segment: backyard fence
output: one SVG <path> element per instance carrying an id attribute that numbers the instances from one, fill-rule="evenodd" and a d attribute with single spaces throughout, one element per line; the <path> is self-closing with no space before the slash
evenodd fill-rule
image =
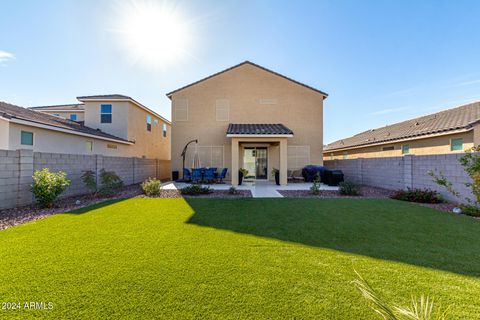
<path id="1" fill-rule="evenodd" d="M 465 153 L 459 154 L 423 155 L 407 155 L 399 157 L 365 158 L 338 160 L 332 160 L 324 161 L 324 165 L 328 168 L 342 170 L 345 176 L 345 179 L 360 184 L 394 190 L 410 188 L 426 188 L 438 191 L 446 199 L 458 202 L 460 200 L 449 193 L 442 187 L 436 184 L 428 173 L 431 170 L 437 173 L 443 173 L 448 180 L 452 182 L 454 189 L 460 193 L 462 203 L 465 197 L 474 198 L 469 188 L 465 186 L 465 182 L 471 182 L 471 180 L 458 161 Z"/>
<path id="2" fill-rule="evenodd" d="M 88 192 L 81 179 L 83 172 L 89 170 L 93 171 L 98 178 L 102 169 L 116 172 L 126 185 L 139 183 L 150 177 L 155 177 L 159 179 L 170 179 L 170 160 L 149 159 L 132 157 L 114 157 L 98 155 L 85 155 L 50 153 L 36 152 L 29 150 L 0 150 L 0 209 L 32 204 L 34 199 L 29 187 L 33 183 L 32 176 L 35 170 L 48 168 L 52 171 L 65 171 L 72 183 L 63 196 L 69 196 L 81 194 Z"/>

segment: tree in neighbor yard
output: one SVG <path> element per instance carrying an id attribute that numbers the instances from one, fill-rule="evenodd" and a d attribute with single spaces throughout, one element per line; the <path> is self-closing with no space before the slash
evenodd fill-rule
<path id="1" fill-rule="evenodd" d="M 475 199 L 471 199 L 468 197 L 464 197 L 468 204 L 469 205 L 462 206 L 463 211 L 467 214 L 476 216 L 480 215 L 480 146 L 467 150 L 465 155 L 460 158 L 459 161 L 462 166 L 473 182 L 466 182 L 465 185 L 471 189 L 472 193 L 475 197 Z M 453 184 L 441 172 L 437 175 L 434 171 L 429 171 L 429 175 L 433 177 L 435 183 L 446 188 L 451 194 L 460 199 L 460 193 L 453 188 Z"/>

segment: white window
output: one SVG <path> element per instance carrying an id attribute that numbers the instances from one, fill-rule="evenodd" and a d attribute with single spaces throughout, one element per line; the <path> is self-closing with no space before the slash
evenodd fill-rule
<path id="1" fill-rule="evenodd" d="M 91 141 L 86 141 L 85 145 L 86 147 L 86 151 L 88 152 L 92 152 L 93 150 L 93 142 Z"/>
<path id="2" fill-rule="evenodd" d="M 176 121 L 188 121 L 188 100 L 186 99 L 175 99 L 173 102 L 173 119 Z"/>
<path id="3" fill-rule="evenodd" d="M 164 123 L 163 122 L 162 129 L 163 133 L 163 137 L 167 137 L 167 125 Z"/>
<path id="4" fill-rule="evenodd" d="M 288 166 L 287 164 L 288 169 L 294 170 L 301 169 L 307 165 L 311 164 L 310 161 L 310 146 L 306 145 L 308 146 L 288 146 L 287 154 L 288 162 Z"/>
<path id="5" fill-rule="evenodd" d="M 152 117 L 149 115 L 147 115 L 146 118 L 146 127 L 147 131 L 151 132 L 152 126 Z"/>
<path id="6" fill-rule="evenodd" d="M 229 108 L 230 110 L 229 100 L 227 99 L 217 99 L 216 102 L 216 121 L 229 121 Z"/>
<path id="7" fill-rule="evenodd" d="M 209 167 L 224 168 L 224 146 L 197 146 L 198 154 L 200 161 L 200 165 L 203 167 Z M 188 168 L 192 167 L 193 163 L 193 159 L 195 151 L 195 147 L 191 147 L 193 148 L 188 148 L 185 165 Z"/>

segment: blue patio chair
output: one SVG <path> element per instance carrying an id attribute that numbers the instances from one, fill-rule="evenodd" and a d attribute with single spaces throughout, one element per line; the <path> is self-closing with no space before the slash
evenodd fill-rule
<path id="1" fill-rule="evenodd" d="M 223 168 L 219 176 L 217 177 L 220 182 L 223 182 L 223 179 L 225 179 L 228 169 L 229 168 Z"/>
<path id="2" fill-rule="evenodd" d="M 208 182 L 214 181 L 215 180 L 215 176 L 216 168 L 206 168 L 204 174 L 204 180 Z"/>
<path id="3" fill-rule="evenodd" d="M 184 168 L 183 171 L 183 179 L 186 181 L 191 181 L 192 177 L 190 170 L 186 168 Z"/>
<path id="4" fill-rule="evenodd" d="M 202 180 L 202 169 L 197 168 L 193 168 L 192 171 L 191 180 L 195 182 L 198 182 Z"/>

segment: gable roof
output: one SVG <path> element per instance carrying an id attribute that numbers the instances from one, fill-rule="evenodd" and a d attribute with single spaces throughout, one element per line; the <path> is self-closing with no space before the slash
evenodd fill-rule
<path id="1" fill-rule="evenodd" d="M 29 109 L 40 111 L 46 111 L 44 110 L 53 111 L 75 111 L 80 112 L 84 111 L 84 104 L 82 103 L 78 103 L 76 104 L 66 104 L 60 105 L 42 106 L 30 107 Z"/>
<path id="2" fill-rule="evenodd" d="M 115 140 L 120 142 L 131 143 L 131 141 L 126 140 L 104 132 L 100 130 L 91 128 L 83 125 L 75 121 L 70 120 L 26 108 L 21 107 L 0 101 L 0 116 L 9 120 L 21 120 L 35 124 L 40 124 L 55 128 L 61 129 L 66 132 L 70 131 L 73 133 L 79 133 L 98 137 L 99 138 L 105 138 L 109 140 Z"/>
<path id="3" fill-rule="evenodd" d="M 324 151 L 330 151 L 380 143 L 392 142 L 398 140 L 409 139 L 413 139 L 428 135 L 445 133 L 457 131 L 467 131 L 472 129 L 474 125 L 480 121 L 480 101 L 472 103 L 435 113 L 379 128 L 365 131 L 354 136 L 336 141 L 327 145 Z"/>
<path id="4" fill-rule="evenodd" d="M 293 131 L 289 129 L 289 128 L 282 124 L 229 124 L 227 131 L 227 135 L 293 135 Z"/>
<path id="5" fill-rule="evenodd" d="M 182 87 L 172 91 L 166 94 L 169 99 L 172 95 L 177 92 L 205 81 L 209 79 L 239 67 L 247 64 L 251 65 L 263 70 L 280 77 L 290 81 L 294 83 L 309 89 L 319 93 L 323 95 L 325 100 L 328 94 L 318 89 L 312 87 L 283 75 L 276 72 L 254 63 L 247 60 L 239 64 L 233 66 L 211 75 L 194 82 Z"/>
<path id="6" fill-rule="evenodd" d="M 99 95 L 81 96 L 77 97 L 78 100 L 83 102 L 86 101 L 103 101 L 101 100 L 110 101 L 128 101 L 138 106 L 139 107 L 161 119 L 168 124 L 171 124 L 171 122 L 159 114 L 147 107 L 137 101 L 131 97 L 125 95 L 117 94 L 107 94 L 105 95 Z"/>

